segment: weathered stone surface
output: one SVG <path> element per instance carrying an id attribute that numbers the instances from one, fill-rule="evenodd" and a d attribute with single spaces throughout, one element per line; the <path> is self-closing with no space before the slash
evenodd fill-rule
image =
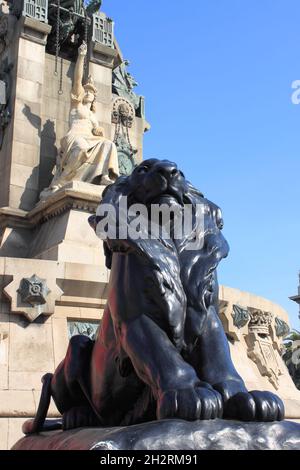
<path id="1" fill-rule="evenodd" d="M 180 420 L 166 420 L 123 428 L 116 428 L 98 429 L 94 428 L 80 429 L 65 432 L 57 431 L 47 432 L 23 438 L 14 445 L 13 450 L 300 450 L 300 424 L 287 421 L 271 423 L 246 423 L 222 420 L 189 422 Z"/>
<path id="2" fill-rule="evenodd" d="M 22 436 L 22 422 L 24 422 L 24 418 L 9 418 L 7 419 L 8 423 L 7 444 L 7 448 L 10 449 Z"/>
<path id="3" fill-rule="evenodd" d="M 8 445 L 8 425 L 9 419 L 7 418 L 0 418 L 0 449 L 7 449 Z"/>
<path id="4" fill-rule="evenodd" d="M 29 188 L 25 188 L 21 186 L 10 185 L 10 207 L 15 208 L 19 208 L 22 210 L 27 211 L 31 209 L 35 205 L 38 200 L 38 192 Z"/>

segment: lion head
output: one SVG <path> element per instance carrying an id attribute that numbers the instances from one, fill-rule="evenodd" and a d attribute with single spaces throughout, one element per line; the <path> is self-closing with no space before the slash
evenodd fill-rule
<path id="1" fill-rule="evenodd" d="M 166 160 L 150 159 L 144 161 L 136 167 L 130 176 L 121 176 L 116 182 L 105 189 L 97 214 L 89 219 L 96 232 L 104 241 L 104 248 L 108 267 L 110 268 L 113 253 L 134 253 L 150 266 L 155 276 L 162 308 L 170 309 L 170 320 L 172 324 L 172 339 L 179 348 L 184 344 L 184 325 L 188 308 L 198 315 L 203 316 L 212 303 L 217 303 L 218 291 L 216 269 L 221 259 L 227 256 L 229 249 L 228 245 L 222 234 L 223 222 L 220 208 L 206 199 L 203 194 L 190 184 L 175 163 Z M 153 227 L 149 222 L 152 215 L 151 210 L 155 206 L 171 207 L 169 226 L 173 228 L 165 238 L 163 230 L 153 238 L 151 231 Z M 185 225 L 185 210 L 188 206 L 191 222 L 188 231 L 184 230 L 179 238 L 174 235 L 174 224 L 180 219 L 179 225 Z M 126 229 L 132 224 L 139 229 L 139 236 L 135 236 L 129 231 L 124 238 L 121 233 L 125 222 Z M 175 315 L 171 312 L 175 297 L 181 304 L 181 314 Z M 112 231 L 103 233 L 103 225 L 116 228 Z M 142 214 L 136 215 L 129 210 L 137 206 Z M 159 219 L 158 226 L 167 222 Z M 202 325 L 198 321 L 198 330 Z M 126 196 L 126 204 L 122 203 Z M 106 207 L 107 211 L 102 210 Z"/>

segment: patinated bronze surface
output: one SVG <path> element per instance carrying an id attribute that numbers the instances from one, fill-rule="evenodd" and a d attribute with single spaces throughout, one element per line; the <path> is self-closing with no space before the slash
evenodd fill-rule
<path id="1" fill-rule="evenodd" d="M 192 231 L 178 239 L 121 238 L 117 235 L 104 241 L 107 265 L 111 270 L 108 292 L 108 300 L 100 330 L 95 342 L 80 334 L 71 339 L 66 357 L 54 374 L 45 375 L 40 406 L 35 420 L 25 423 L 23 432 L 32 433 L 42 429 L 51 395 L 62 415 L 64 429 L 92 425 L 111 426 L 128 425 L 167 418 L 178 418 L 191 421 L 221 418 L 248 421 L 273 421 L 285 418 L 283 402 L 271 392 L 255 391 L 248 392 L 231 359 L 227 339 L 218 315 L 218 286 L 216 270 L 218 264 L 228 253 L 229 247 L 222 233 L 223 222 L 220 209 L 206 198 L 187 181 L 174 162 L 151 159 L 140 164 L 130 176 L 120 178 L 105 190 L 101 204 L 109 204 L 118 209 L 123 197 L 127 195 L 128 205 L 143 203 L 146 207 L 161 203 L 179 207 L 189 204 L 201 212 L 194 210 Z M 90 219 L 90 224 L 97 230 L 103 218 L 99 215 Z M 196 237 L 203 240 L 198 249 L 189 249 L 189 243 Z M 203 224 L 199 219 L 198 213 L 204 216 Z M 121 222 L 117 216 L 117 226 Z"/>

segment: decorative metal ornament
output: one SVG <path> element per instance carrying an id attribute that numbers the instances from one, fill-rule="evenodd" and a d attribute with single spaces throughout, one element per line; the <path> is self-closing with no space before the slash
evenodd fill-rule
<path id="1" fill-rule="evenodd" d="M 239 329 L 244 327 L 248 322 L 250 319 L 250 315 L 247 309 L 244 308 L 237 305 L 233 305 L 233 310 L 232 314 L 233 320 L 234 325 Z"/>
<path id="2" fill-rule="evenodd" d="M 113 104 L 112 117 L 112 121 L 115 125 L 115 131 L 114 142 L 116 145 L 118 151 L 119 169 L 121 175 L 127 176 L 131 174 L 135 166 L 134 155 L 138 152 L 133 147 L 130 140 L 129 129 L 132 127 L 135 116 L 135 111 L 133 105 L 127 100 L 123 98 L 116 98 Z"/>
<path id="3" fill-rule="evenodd" d="M 59 51 L 63 45 L 69 53 L 74 47 L 77 48 L 84 39 L 87 44 L 93 36 L 94 38 L 95 18 L 99 18 L 100 23 L 99 27 L 103 29 L 103 32 L 107 30 L 107 24 L 112 22 L 102 13 L 98 13 L 101 6 L 101 0 L 92 0 L 88 3 L 81 0 L 49 0 L 49 11 L 48 9 L 49 24 L 53 27 L 48 37 L 47 46 L 48 52 L 56 54 L 58 47 Z M 113 42 L 113 35 L 111 35 L 112 40 Z"/>
<path id="4" fill-rule="evenodd" d="M 280 338 L 284 337 L 288 335 L 290 331 L 290 327 L 289 326 L 285 321 L 278 317 L 276 317 L 275 320 L 275 328 L 277 337 Z"/>
<path id="5" fill-rule="evenodd" d="M 130 63 L 125 59 L 120 65 L 113 70 L 112 83 L 112 92 L 117 95 L 125 99 L 131 103 L 134 108 L 135 116 L 145 118 L 145 109 L 144 97 L 135 93 L 133 90 L 138 84 L 133 76 L 127 71 L 127 67 Z"/>
<path id="6" fill-rule="evenodd" d="M 134 156 L 137 152 L 137 150 L 132 148 L 125 137 L 121 135 L 119 135 L 115 142 L 117 148 L 118 154 L 119 170 L 121 175 L 129 176 L 132 172 L 136 164 L 135 161 Z"/>
<path id="7" fill-rule="evenodd" d="M 47 287 L 46 280 L 40 278 L 35 274 L 30 278 L 22 278 L 19 289 L 17 291 L 20 295 L 22 302 L 30 304 L 33 307 L 46 304 L 47 300 L 46 300 L 49 293 L 50 293 L 50 289 Z"/>
<path id="8" fill-rule="evenodd" d="M 112 123 L 116 124 L 120 124 L 125 127 L 130 128 L 132 127 L 133 121 L 135 116 L 135 112 L 134 108 L 131 103 L 127 100 L 123 98 L 116 98 L 113 104 L 112 119 Z"/>

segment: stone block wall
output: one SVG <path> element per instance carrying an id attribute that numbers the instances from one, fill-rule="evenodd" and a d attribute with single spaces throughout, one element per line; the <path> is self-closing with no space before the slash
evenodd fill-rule
<path id="1" fill-rule="evenodd" d="M 44 80 L 45 46 L 45 40 L 50 29 L 48 25 L 23 17 L 17 23 L 14 46 L 16 50 L 13 73 L 14 83 L 13 112 L 11 124 L 11 130 L 12 134 L 10 139 L 11 153 L 7 152 L 7 147 L 2 148 L 1 154 L 6 152 L 6 159 L 10 169 L 8 173 L 9 185 L 7 205 L 13 208 L 28 210 L 32 209 L 37 201 L 39 193 L 39 163 L 41 128 L 42 100 L 42 92 Z"/>

